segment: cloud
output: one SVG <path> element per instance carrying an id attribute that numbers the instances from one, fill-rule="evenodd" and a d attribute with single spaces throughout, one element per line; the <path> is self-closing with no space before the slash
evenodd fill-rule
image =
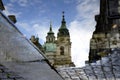
<path id="1" fill-rule="evenodd" d="M 47 26 L 38 24 L 34 24 L 33 27 L 35 31 L 38 35 L 38 36 L 41 40 L 46 41 L 45 36 L 46 38 L 47 33 L 49 30 L 49 28 Z"/>
<path id="2" fill-rule="evenodd" d="M 24 7 L 28 6 L 29 4 L 28 5 L 29 0 L 10 0 L 11 3 L 18 3 L 19 6 Z"/>
<path id="3" fill-rule="evenodd" d="M 16 12 L 14 9 L 14 5 L 10 3 L 9 3 L 3 7 L 5 7 L 5 10 L 3 12 L 7 15 L 16 15 L 14 16 L 18 17 L 23 13 L 19 12 Z"/>
<path id="4" fill-rule="evenodd" d="M 18 0 L 11 0 L 9 1 L 13 3 L 17 1 Z"/>
<path id="5" fill-rule="evenodd" d="M 65 2 L 63 3 L 69 4 L 74 2 L 76 0 L 62 0 Z"/>
<path id="6" fill-rule="evenodd" d="M 28 4 L 28 0 L 18 0 L 18 4 L 23 7 L 27 6 Z"/>
<path id="7" fill-rule="evenodd" d="M 31 27 L 30 24 L 22 22 L 18 22 L 17 24 L 16 22 L 16 25 L 28 32 L 32 32 L 33 30 L 29 27 Z"/>
<path id="8" fill-rule="evenodd" d="M 71 36 L 72 48 L 71 47 L 72 51 L 71 49 L 72 52 L 71 53 L 73 62 L 77 65 L 75 66 L 83 66 L 86 59 L 87 60 L 88 60 L 89 46 L 89 42 L 92 35 L 92 32 L 88 29 L 83 27 L 87 25 L 84 25 L 78 21 L 74 21 L 70 23 L 70 27 L 69 28 Z M 90 25 L 87 23 L 86 23 L 86 24 Z"/>
<path id="9" fill-rule="evenodd" d="M 81 0 L 83 2 L 78 2 L 78 6 L 77 4 L 76 8 L 78 12 L 77 18 L 78 16 L 78 18 L 82 18 L 86 19 L 94 17 L 95 14 L 98 14 L 99 10 L 98 8 L 99 2 L 100 1 L 94 0 Z M 78 1 L 79 1 L 79 0 L 78 0 Z"/>
<path id="10" fill-rule="evenodd" d="M 90 39 L 92 36 L 92 32 L 93 32 L 95 28 L 94 29 L 95 25 L 94 17 L 97 13 L 98 14 L 99 7 L 98 5 L 98 1 L 96 0 L 78 0 L 78 3 L 76 7 L 77 13 L 75 20 L 74 20 L 68 25 L 70 25 L 69 29 L 70 28 L 71 37 L 72 45 L 72 59 L 74 63 L 75 63 L 77 67 L 84 66 L 85 64 L 85 60 L 88 60 L 88 56 L 89 50 Z"/>
<path id="11" fill-rule="evenodd" d="M 41 0 L 33 0 L 35 1 L 31 0 L 10 0 L 10 2 L 15 4 L 16 2 L 19 6 L 23 7 L 32 6 L 30 5 L 35 6 L 36 4 L 43 5 Z"/>

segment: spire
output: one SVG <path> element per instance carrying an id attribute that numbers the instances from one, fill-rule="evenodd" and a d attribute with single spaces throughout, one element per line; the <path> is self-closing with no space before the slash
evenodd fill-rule
<path id="1" fill-rule="evenodd" d="M 52 30 L 52 25 L 50 20 L 50 26 L 48 34 L 54 34 L 54 32 Z"/>
<path id="2" fill-rule="evenodd" d="M 47 34 L 46 38 L 46 42 L 50 42 L 50 43 L 55 41 L 54 31 L 53 33 L 52 29 L 52 25 L 50 20 L 50 25 L 49 32 Z"/>
<path id="3" fill-rule="evenodd" d="M 39 43 L 39 40 L 38 33 L 36 37 L 36 42 Z"/>
<path id="4" fill-rule="evenodd" d="M 63 16 L 62 20 L 62 23 L 65 23 L 64 13 L 65 13 L 63 10 L 62 14 L 63 14 L 62 18 Z"/>
<path id="5" fill-rule="evenodd" d="M 65 12 L 63 10 L 62 15 L 62 21 L 61 28 L 66 28 L 66 23 L 64 14 Z"/>
<path id="6" fill-rule="evenodd" d="M 50 20 L 50 32 L 52 32 L 52 24 Z"/>
<path id="7" fill-rule="evenodd" d="M 62 36 L 69 36 L 69 31 L 66 26 L 65 16 L 64 15 L 64 10 L 62 13 L 63 15 L 62 16 L 61 27 L 60 26 L 59 31 L 57 35 L 59 36 L 57 37 Z"/>

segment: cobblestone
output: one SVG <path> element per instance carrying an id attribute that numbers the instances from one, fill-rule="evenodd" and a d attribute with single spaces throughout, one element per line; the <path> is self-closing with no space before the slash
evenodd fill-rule
<path id="1" fill-rule="evenodd" d="M 111 52 L 113 53 L 103 58 L 99 61 L 93 64 L 93 63 L 81 68 L 61 68 L 57 69 L 58 71 L 62 76 L 65 80 L 69 80 L 67 79 L 72 80 L 120 80 L 120 64 L 119 66 L 120 60 L 120 54 L 119 56 L 120 49 L 116 49 L 118 50 Z"/>
<path id="2" fill-rule="evenodd" d="M 25 80 L 23 78 L 18 75 L 15 75 L 17 74 L 13 72 L 6 68 L 2 65 L 0 65 L 0 80 Z"/>

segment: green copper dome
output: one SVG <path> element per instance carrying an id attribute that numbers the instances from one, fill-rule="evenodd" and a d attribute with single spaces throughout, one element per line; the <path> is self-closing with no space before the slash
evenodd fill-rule
<path id="1" fill-rule="evenodd" d="M 44 48 L 46 52 L 55 52 L 56 50 L 56 44 L 54 43 L 45 43 Z"/>

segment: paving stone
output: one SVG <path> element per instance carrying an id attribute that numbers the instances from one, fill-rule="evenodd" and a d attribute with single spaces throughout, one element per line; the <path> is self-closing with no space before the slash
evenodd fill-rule
<path id="1" fill-rule="evenodd" d="M 98 65 L 96 64 L 92 65 L 88 65 L 82 68 L 68 68 L 64 69 L 66 68 L 57 69 L 57 70 L 62 73 L 59 74 L 62 74 L 63 71 L 65 73 L 65 72 L 68 73 L 63 75 L 66 76 L 64 75 L 69 75 L 67 78 L 67 79 L 65 78 L 67 77 L 63 77 L 66 79 L 64 80 L 67 80 L 68 79 L 69 76 L 70 80 L 81 80 L 79 79 L 84 80 L 106 80 L 107 77 L 107 80 L 116 80 L 114 79 L 115 77 L 116 79 L 117 80 L 120 80 L 120 67 L 119 62 L 120 64 L 120 59 L 118 55 L 116 55 L 120 53 L 117 53 L 117 50 L 116 53 L 111 55 L 108 55 L 108 57 L 105 57 L 109 59 L 105 62 L 106 61 L 100 61 L 105 63 L 103 63 Z M 111 64 L 111 59 L 113 59 L 112 62 Z M 106 59 L 101 59 L 104 60 Z"/>
<path id="2" fill-rule="evenodd" d="M 0 73 L 0 78 L 2 79 L 6 79 L 7 77 L 6 73 Z"/>
<path id="3" fill-rule="evenodd" d="M 4 71 L 0 69 L 0 73 L 2 73 Z"/>
<path id="4" fill-rule="evenodd" d="M 1 65 L 0 66 L 0 80 L 25 80 L 23 78 L 17 75 L 15 74 L 17 73 L 15 73 Z"/>
<path id="5" fill-rule="evenodd" d="M 22 78 L 18 79 L 18 78 L 15 80 L 26 80 Z"/>
<path id="6" fill-rule="evenodd" d="M 15 80 L 13 79 L 0 79 L 1 80 Z"/>

